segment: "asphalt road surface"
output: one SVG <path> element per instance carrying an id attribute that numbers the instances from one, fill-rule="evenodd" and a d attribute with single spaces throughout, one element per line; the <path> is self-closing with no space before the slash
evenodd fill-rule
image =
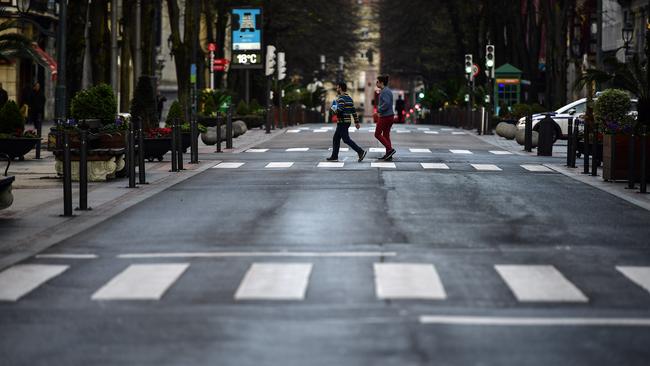
<path id="1" fill-rule="evenodd" d="M 244 153 L 219 155 L 223 162 L 40 254 L 0 273 L 0 365 L 556 365 L 650 365 L 650 212 L 557 173 L 543 164 L 561 164 L 562 159 L 510 154 L 463 132 L 435 126 L 394 126 L 393 137 L 397 152 L 393 164 L 377 165 L 377 157 L 383 154 L 367 125 L 351 135 L 362 147 L 375 149 L 359 164 L 353 151 L 341 152 L 339 165 L 325 164 L 333 130 L 311 126 L 273 132 L 281 135 Z"/>

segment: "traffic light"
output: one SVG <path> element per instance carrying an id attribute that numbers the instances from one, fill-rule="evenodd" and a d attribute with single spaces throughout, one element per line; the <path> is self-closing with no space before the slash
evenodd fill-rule
<path id="1" fill-rule="evenodd" d="M 275 46 L 271 45 L 268 45 L 267 48 L 266 53 L 265 74 L 267 76 L 271 76 L 273 75 L 275 71 L 276 61 L 276 50 Z"/>
<path id="2" fill-rule="evenodd" d="M 286 68 L 285 53 L 283 52 L 279 52 L 278 55 L 278 80 L 283 80 L 286 76 Z"/>
<path id="3" fill-rule="evenodd" d="M 473 71 L 473 56 L 470 54 L 466 54 L 465 57 L 465 73 L 468 77 L 472 75 Z"/>
<path id="4" fill-rule="evenodd" d="M 487 45 L 486 48 L 486 73 L 489 78 L 494 78 L 495 64 L 495 47 L 492 45 Z"/>

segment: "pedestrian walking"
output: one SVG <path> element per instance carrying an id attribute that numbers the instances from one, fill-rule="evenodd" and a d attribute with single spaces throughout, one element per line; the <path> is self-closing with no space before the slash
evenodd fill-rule
<path id="1" fill-rule="evenodd" d="M 397 122 L 400 123 L 404 123 L 404 120 L 405 102 L 403 99 L 401 93 L 398 97 L 398 99 L 395 103 L 395 111 L 397 114 Z"/>
<path id="2" fill-rule="evenodd" d="M 381 75 L 377 77 L 376 85 L 380 90 L 378 105 L 376 116 L 377 124 L 375 132 L 375 137 L 385 148 L 386 154 L 378 159 L 390 161 L 395 153 L 396 151 L 393 149 L 390 138 L 390 131 L 394 121 L 393 97 L 392 92 L 388 87 L 388 83 L 389 79 L 388 75 Z"/>
<path id="3" fill-rule="evenodd" d="M 40 131 L 43 117 L 46 99 L 42 90 L 39 82 L 34 82 L 29 98 L 28 103 L 28 118 L 29 122 L 33 124 L 37 131 Z"/>
<path id="4" fill-rule="evenodd" d="M 6 90 L 4 88 L 3 90 L 3 85 L 4 84 L 0 83 L 0 108 L 1 108 L 7 103 L 8 99 L 8 94 Z"/>
<path id="5" fill-rule="evenodd" d="M 168 99 L 159 92 L 161 91 L 158 91 L 156 96 L 157 112 L 158 122 L 162 121 L 162 113 L 164 108 L 164 104 L 167 100 Z"/>
<path id="6" fill-rule="evenodd" d="M 341 139 L 357 153 L 358 157 L 358 162 L 363 162 L 367 152 L 358 146 L 349 136 L 349 128 L 353 122 L 358 130 L 360 127 L 358 116 L 352 99 L 347 92 L 347 85 L 343 82 L 337 84 L 337 98 L 332 107 L 336 117 L 337 127 L 333 137 L 333 142 L 332 155 L 325 160 L 337 162 Z"/>

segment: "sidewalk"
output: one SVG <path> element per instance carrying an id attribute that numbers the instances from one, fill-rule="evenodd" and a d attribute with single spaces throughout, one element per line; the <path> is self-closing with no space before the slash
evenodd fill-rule
<path id="1" fill-rule="evenodd" d="M 84 212 L 74 211 L 74 217 L 60 217 L 63 213 L 63 197 L 62 180 L 57 177 L 54 168 L 55 160 L 53 154 L 46 150 L 42 150 L 40 160 L 34 160 L 35 151 L 30 152 L 23 161 L 13 161 L 7 175 L 16 177 L 13 187 L 14 202 L 12 206 L 0 211 L 0 270 L 31 256 L 59 242 L 75 235 L 116 215 L 132 206 L 200 173 L 220 162 L 220 154 L 215 153 L 216 147 L 204 145 L 199 138 L 199 164 L 189 164 L 189 154 L 184 154 L 184 172 L 171 173 L 170 153 L 166 154 L 164 162 L 146 163 L 147 185 L 140 185 L 135 189 L 128 189 L 128 178 L 122 178 L 104 182 L 89 183 L 88 192 L 88 203 L 92 210 Z M 238 153 L 255 145 L 283 134 L 286 130 L 278 129 L 269 134 L 259 129 L 254 129 L 233 140 L 233 149 L 226 149 L 222 142 L 223 154 Z M 79 197 L 77 183 L 73 183 L 73 207 L 77 207 Z M 5 162 L 0 162 L 0 167 L 4 173 Z"/>

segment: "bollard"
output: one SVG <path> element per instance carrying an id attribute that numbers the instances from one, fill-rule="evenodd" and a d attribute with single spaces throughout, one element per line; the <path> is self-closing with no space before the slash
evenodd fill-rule
<path id="1" fill-rule="evenodd" d="M 178 168 L 177 163 L 178 165 L 177 152 L 177 147 L 176 127 L 177 119 L 173 119 L 171 123 L 172 123 L 171 130 L 172 128 L 171 135 L 171 172 L 178 172 Z"/>
<path id="2" fill-rule="evenodd" d="M 265 126 L 266 134 L 270 134 L 271 132 L 271 120 L 273 117 L 273 111 L 272 107 L 267 108 L 266 124 Z"/>
<path id="3" fill-rule="evenodd" d="M 223 119 L 222 115 L 219 111 L 217 114 L 217 120 L 216 135 L 217 141 L 216 146 L 216 150 L 217 154 L 222 152 L 221 145 L 221 131 L 222 119 Z M 267 126 L 267 134 L 268 132 L 268 124 Z"/>
<path id="4" fill-rule="evenodd" d="M 177 160 L 178 158 L 177 167 L 178 171 L 184 170 L 183 163 L 183 150 L 182 129 L 182 123 L 181 125 L 177 119 L 176 122 L 176 136 Z"/>
<path id="5" fill-rule="evenodd" d="M 636 189 L 635 174 L 635 161 L 634 157 L 635 149 L 635 136 L 634 131 L 630 136 L 628 147 L 628 162 L 627 160 L 628 168 L 628 173 L 627 171 L 628 179 L 628 184 L 626 189 Z"/>
<path id="6" fill-rule="evenodd" d="M 647 127 L 645 124 L 642 128 L 641 141 L 640 145 L 641 149 L 641 160 L 640 183 L 640 193 L 644 194 L 647 193 L 647 178 L 646 174 L 647 174 L 646 168 L 647 160 L 646 147 Z"/>
<path id="7" fill-rule="evenodd" d="M 532 115 L 527 115 L 525 121 L 525 142 L 524 144 L 526 153 L 527 152 L 532 152 Z"/>
<path id="8" fill-rule="evenodd" d="M 573 140 L 573 118 L 569 118 L 568 121 L 568 132 L 567 153 L 567 161 L 566 166 L 568 167 L 572 167 L 572 160 L 571 156 Z"/>
<path id="9" fill-rule="evenodd" d="M 548 113 L 544 119 L 539 122 L 539 127 L 538 131 L 539 135 L 537 151 L 537 156 L 552 156 L 553 144 L 553 133 L 555 129 L 554 121 L 551 116 L 552 114 Z"/>
<path id="10" fill-rule="evenodd" d="M 591 142 L 592 159 L 591 172 L 591 176 L 597 176 L 598 167 L 600 163 L 596 157 L 598 145 L 597 147 L 597 135 L 595 129 L 592 138 L 593 136 L 592 143 Z"/>
<path id="11" fill-rule="evenodd" d="M 191 125 L 190 131 L 191 145 L 190 164 L 198 164 L 198 138 L 197 140 L 198 134 L 198 127 L 195 113 L 190 123 Z"/>
<path id="12" fill-rule="evenodd" d="M 130 123 L 128 132 L 127 159 L 128 168 L 129 184 L 129 188 L 136 188 L 136 181 L 135 164 L 136 166 L 135 157 L 135 144 L 134 127 L 132 123 Z"/>
<path id="13" fill-rule="evenodd" d="M 577 119 L 576 119 L 573 127 L 572 140 L 572 148 L 570 152 L 571 154 L 571 166 L 572 168 L 576 168 L 577 146 L 577 140 L 579 129 L 579 124 Z"/>
<path id="14" fill-rule="evenodd" d="M 583 154 L 584 152 L 583 161 L 583 174 L 589 174 L 590 169 L 589 168 L 590 161 L 589 159 L 590 155 L 589 134 L 589 130 L 587 121 L 585 121 L 583 133 Z"/>
<path id="15" fill-rule="evenodd" d="M 139 117 L 138 120 L 138 166 L 139 184 L 148 184 L 146 181 L 146 176 L 144 150 L 144 141 L 143 122 L 141 117 Z"/>
<path id="16" fill-rule="evenodd" d="M 88 131 L 84 129 L 80 131 L 80 149 L 79 172 L 79 206 L 75 209 L 81 211 L 92 210 L 88 206 L 88 202 L 87 198 L 88 192 L 88 188 L 87 149 Z"/>
<path id="17" fill-rule="evenodd" d="M 73 216 L 72 203 L 72 174 L 71 163 L 70 140 L 68 131 L 64 131 L 63 152 L 63 173 L 64 207 L 64 212 L 63 216 L 69 217 Z"/>
<path id="18" fill-rule="evenodd" d="M 41 146 L 42 126 L 42 121 L 38 121 L 37 123 L 36 130 L 37 137 L 39 138 L 36 145 L 35 155 L 35 159 L 41 159 L 41 150 L 42 146 Z"/>
<path id="19" fill-rule="evenodd" d="M 226 128 L 226 148 L 228 149 L 232 149 L 233 147 L 233 140 L 232 119 L 232 115 L 233 105 L 231 105 L 228 109 L 227 121 L 225 122 L 227 123 Z"/>

